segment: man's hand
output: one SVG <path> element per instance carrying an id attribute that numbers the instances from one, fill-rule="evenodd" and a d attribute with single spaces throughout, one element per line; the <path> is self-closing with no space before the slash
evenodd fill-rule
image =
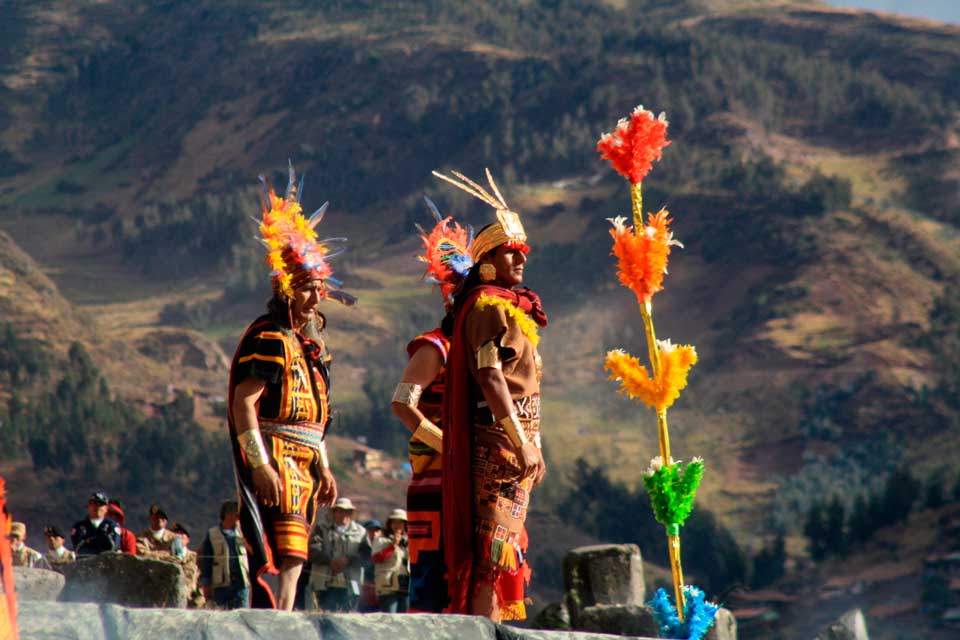
<path id="1" fill-rule="evenodd" d="M 320 485 L 318 495 L 318 507 L 324 507 L 331 506 L 336 500 L 338 493 L 336 481 L 332 473 L 329 468 L 321 468 L 320 475 Z"/>
<path id="2" fill-rule="evenodd" d="M 278 473 L 268 464 L 257 468 L 252 471 L 252 478 L 255 490 L 260 500 L 265 506 L 270 507 L 279 506 L 280 502 L 281 486 L 280 479 Z"/>
<path id="3" fill-rule="evenodd" d="M 546 474 L 547 468 L 544 460 L 542 456 L 542 450 L 541 453 L 541 459 L 538 472 L 534 479 L 534 486 L 539 485 L 543 480 Z"/>
<path id="4" fill-rule="evenodd" d="M 536 482 L 537 477 L 542 478 L 542 474 L 543 460 L 540 451 L 533 442 L 524 443 L 518 453 L 517 458 L 521 471 L 523 477 L 533 476 Z"/>

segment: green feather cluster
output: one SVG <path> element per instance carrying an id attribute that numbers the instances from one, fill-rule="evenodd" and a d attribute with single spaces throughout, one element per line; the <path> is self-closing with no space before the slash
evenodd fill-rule
<path id="1" fill-rule="evenodd" d="M 655 458 L 648 472 L 644 475 L 643 482 L 650 496 L 656 520 L 668 528 L 672 526 L 681 527 L 692 511 L 697 489 L 703 476 L 704 466 L 702 459 L 695 458 L 685 467 L 680 461 L 669 465 L 662 465 L 657 468 L 660 458 Z"/>

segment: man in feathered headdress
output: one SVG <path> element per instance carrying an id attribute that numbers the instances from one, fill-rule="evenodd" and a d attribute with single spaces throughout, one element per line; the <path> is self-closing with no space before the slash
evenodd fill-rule
<path id="1" fill-rule="evenodd" d="M 540 329 L 548 324 L 538 296 L 527 288 L 520 288 L 529 249 L 519 215 L 509 209 L 488 171 L 489 191 L 457 172 L 455 179 L 433 172 L 437 176 L 489 204 L 496 211 L 496 221 L 480 230 L 469 249 L 474 263 L 454 297 L 454 322 L 443 403 L 443 538 L 450 601 L 447 611 L 483 615 L 494 621 L 525 619 L 524 590 L 530 574 L 526 559 L 527 537 L 524 525 L 532 488 L 540 483 L 546 470 L 540 448 L 540 393 L 541 361 L 537 348 Z"/>
<path id="2" fill-rule="evenodd" d="M 343 250 L 330 248 L 343 238 L 318 241 L 315 229 L 326 209 L 326 204 L 308 219 L 303 216 L 299 205 L 302 181 L 298 187 L 292 165 L 284 198 L 278 197 L 267 180 L 260 176 L 264 189 L 260 230 L 262 243 L 267 247 L 274 295 L 268 303 L 268 312 L 253 322 L 245 332 L 233 360 L 230 373 L 228 413 L 241 499 L 240 522 L 244 537 L 252 547 L 249 559 L 251 579 L 251 607 L 292 610 L 302 566 L 308 555 L 308 539 L 318 506 L 329 506 L 336 499 L 336 483 L 330 471 L 324 438 L 330 415 L 328 396 L 328 354 L 321 336 L 326 320 L 317 305 L 327 297 L 352 306 L 356 299 L 339 290 L 340 283 L 332 275 L 329 259 Z M 279 592 L 276 597 L 263 577 L 264 572 L 279 573 Z"/>
<path id="3" fill-rule="evenodd" d="M 446 607 L 448 600 L 441 540 L 441 499 L 442 402 L 446 376 L 445 370 L 453 326 L 451 311 L 454 299 L 453 293 L 463 282 L 474 262 L 469 254 L 473 231 L 463 229 L 449 217 L 443 218 L 432 201 L 426 197 L 427 204 L 436 219 L 435 227 L 428 233 L 418 226 L 425 252 L 418 259 L 426 265 L 426 278 L 439 287 L 447 314 L 439 327 L 421 334 L 408 343 L 407 352 L 410 359 L 393 396 L 392 410 L 411 432 L 409 451 L 412 473 L 407 494 L 408 534 L 410 568 L 409 604 L 411 611 L 439 613 Z"/>

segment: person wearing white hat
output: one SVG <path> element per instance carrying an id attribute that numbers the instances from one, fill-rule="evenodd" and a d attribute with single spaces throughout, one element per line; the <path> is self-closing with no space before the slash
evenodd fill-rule
<path id="1" fill-rule="evenodd" d="M 375 582 L 381 611 L 391 613 L 406 613 L 409 606 L 409 590 L 410 574 L 407 529 L 407 511 L 398 508 L 393 510 L 387 518 L 385 534 L 376 540 L 373 550 L 373 560 L 375 568 Z"/>
<path id="2" fill-rule="evenodd" d="M 370 557 L 370 548 L 365 528 L 354 520 L 355 508 L 350 498 L 339 497 L 330 508 L 329 517 L 318 521 L 315 526 L 309 542 L 311 568 L 310 587 L 314 594 L 317 608 L 326 611 L 356 611 L 363 579 L 363 567 Z"/>

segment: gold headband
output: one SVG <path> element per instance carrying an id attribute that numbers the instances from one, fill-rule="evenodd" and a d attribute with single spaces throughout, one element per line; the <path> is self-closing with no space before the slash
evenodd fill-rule
<path id="1" fill-rule="evenodd" d="M 526 242 L 527 236 L 518 214 L 510 210 L 493 179 L 490 171 L 486 168 L 485 172 L 492 194 L 476 183 L 457 171 L 451 171 L 452 175 L 460 180 L 455 180 L 436 171 L 431 172 L 434 176 L 449 183 L 483 201 L 496 210 L 497 222 L 486 228 L 477 235 L 471 247 L 471 256 L 475 263 L 487 252 L 503 244 L 509 243 L 523 246 Z"/>

